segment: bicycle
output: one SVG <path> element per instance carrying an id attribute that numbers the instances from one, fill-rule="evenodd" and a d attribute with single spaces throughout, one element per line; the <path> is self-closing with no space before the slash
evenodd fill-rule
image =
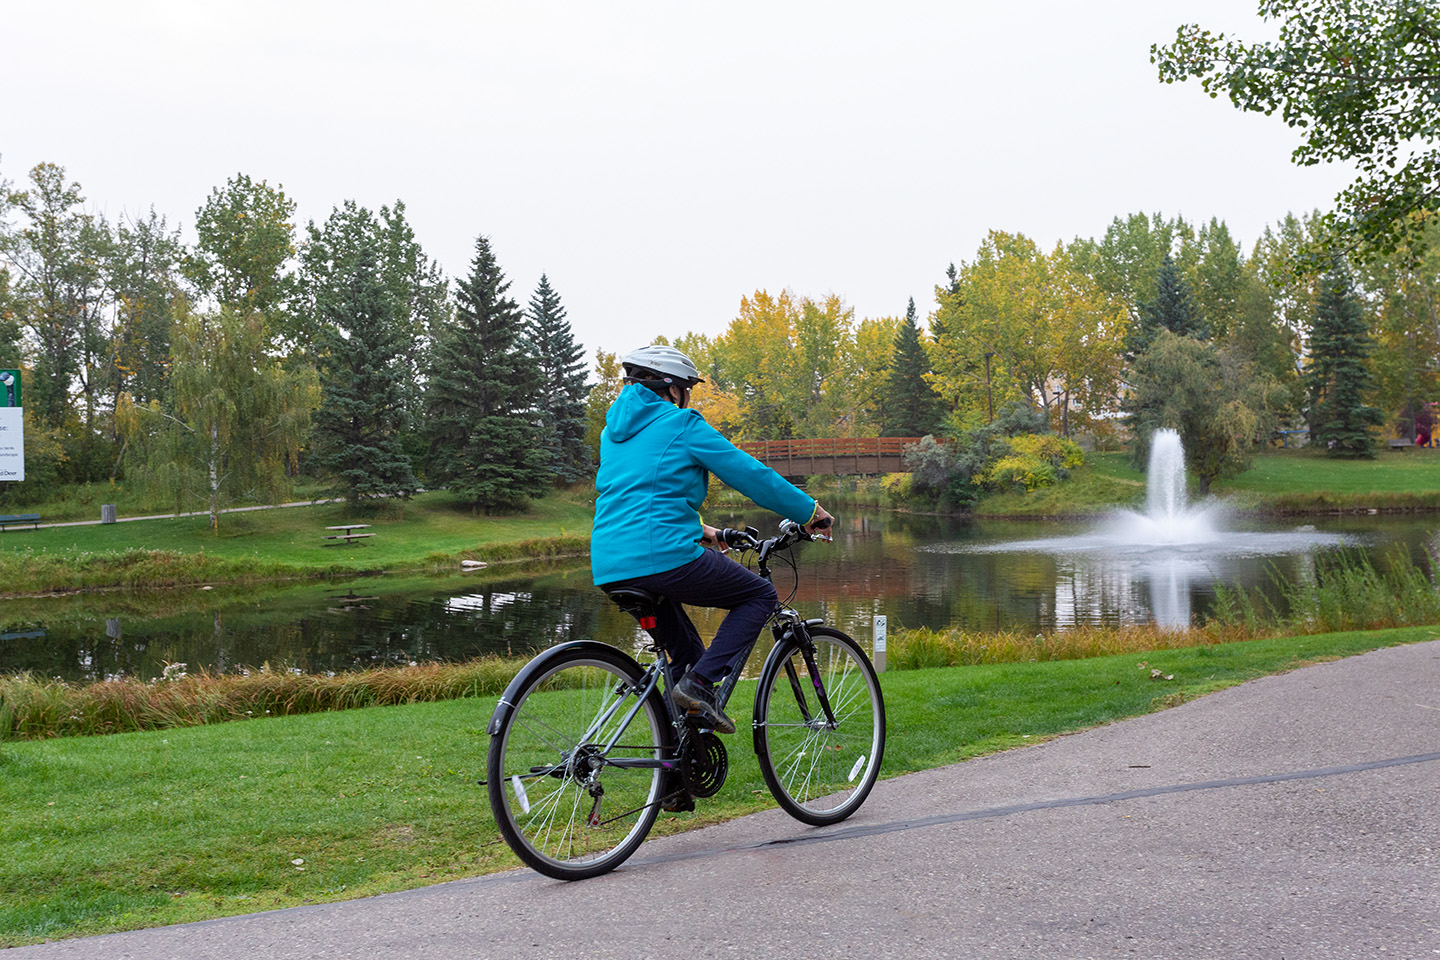
<path id="1" fill-rule="evenodd" d="M 721 738 L 678 710 L 663 692 L 678 682 L 655 631 L 655 606 L 664 598 L 642 589 L 620 588 L 609 595 L 651 638 L 646 649 L 656 657 L 647 667 L 616 647 L 590 640 L 569 641 L 537 655 L 517 674 L 498 702 L 487 729 L 490 739 L 486 781 L 491 808 L 504 839 L 524 863 L 555 879 L 578 880 L 608 872 L 627 860 L 645 839 L 661 810 L 692 810 L 694 801 L 716 795 L 728 774 L 728 753 Z M 760 671 L 752 718 L 752 743 L 766 784 L 783 810 L 804 823 L 820 826 L 842 822 L 861 806 L 878 778 L 885 742 L 885 709 L 877 675 L 862 648 L 850 637 L 790 608 L 794 589 L 768 621 L 775 643 Z M 760 540 L 755 529 L 723 531 L 726 545 L 754 554 L 756 573 L 773 582 L 769 563 L 779 555 L 796 567 L 789 548 L 812 538 L 799 524 L 786 520 L 776 537 Z M 722 709 L 730 700 L 755 643 L 736 655 L 715 696 Z"/>

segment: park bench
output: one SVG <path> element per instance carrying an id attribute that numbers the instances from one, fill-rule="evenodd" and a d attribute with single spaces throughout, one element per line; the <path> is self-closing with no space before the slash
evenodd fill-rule
<path id="1" fill-rule="evenodd" d="M 342 541 L 347 544 L 376 536 L 375 534 L 354 532 L 370 528 L 368 524 L 356 524 L 325 527 L 327 530 L 340 532 L 324 536 L 324 540 L 332 542 L 322 544 L 322 546 L 336 545 Z"/>
<path id="2" fill-rule="evenodd" d="M 5 530 L 11 525 L 29 524 L 34 529 L 38 529 L 38 523 L 41 518 L 40 514 L 16 514 L 14 515 L 0 515 L 0 532 Z"/>
<path id="3" fill-rule="evenodd" d="M 1396 438 L 1389 439 L 1389 448 L 1393 450 L 1403 450 L 1415 446 L 1414 439 Z"/>

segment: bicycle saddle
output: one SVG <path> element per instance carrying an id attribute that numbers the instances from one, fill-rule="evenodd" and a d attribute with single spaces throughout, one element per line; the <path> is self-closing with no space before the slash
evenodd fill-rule
<path id="1" fill-rule="evenodd" d="M 614 602 L 623 609 L 636 606 L 654 606 L 663 601 L 661 595 L 645 589 L 631 586 L 624 586 L 606 590 L 607 596 Z"/>

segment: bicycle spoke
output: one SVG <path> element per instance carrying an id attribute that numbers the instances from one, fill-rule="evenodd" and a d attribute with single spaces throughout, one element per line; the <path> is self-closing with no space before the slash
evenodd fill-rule
<path id="1" fill-rule="evenodd" d="M 547 842 L 552 833 L 556 818 L 564 798 L 564 793 L 558 789 L 550 794 L 538 807 L 539 812 L 536 817 L 531 818 L 531 822 L 537 824 L 537 835 L 544 837 Z M 549 844 L 541 843 L 542 849 Z M 538 808 L 532 805 L 532 812 Z"/>
<path id="2" fill-rule="evenodd" d="M 807 755 L 812 755 L 815 739 L 813 733 L 809 738 L 801 743 L 787 759 L 782 779 L 788 785 L 794 784 L 796 774 Z M 805 792 L 791 790 L 791 794 L 803 797 Z"/>
<path id="3" fill-rule="evenodd" d="M 635 701 L 644 687 L 620 654 L 585 652 L 566 657 L 557 655 L 557 664 L 516 697 L 516 703 L 501 732 L 492 739 L 491 773 L 499 779 L 491 794 L 492 808 L 510 845 L 533 867 L 565 880 L 603 871 L 626 857 L 643 838 L 657 812 L 663 736 L 654 699 Z M 510 775 L 525 777 L 530 792 L 528 812 L 503 780 Z"/>
<path id="4" fill-rule="evenodd" d="M 789 659 L 768 673 L 765 687 L 757 695 L 763 711 L 761 731 L 766 745 L 761 768 L 772 791 L 790 814 L 811 823 L 833 823 L 849 815 L 864 799 L 877 776 L 883 738 L 883 723 L 878 688 L 868 667 L 851 640 L 822 627 L 811 634 L 812 645 L 803 656 L 799 650 L 791 650 Z M 792 672 L 802 661 L 808 684 L 794 684 Z M 805 708 L 818 702 L 829 706 L 827 713 L 807 713 Z"/>

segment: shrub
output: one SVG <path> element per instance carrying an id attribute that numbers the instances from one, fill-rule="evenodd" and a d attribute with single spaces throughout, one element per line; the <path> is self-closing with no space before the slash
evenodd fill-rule
<path id="1" fill-rule="evenodd" d="M 918 443 L 912 445 L 905 450 L 903 462 L 910 471 L 910 489 L 918 493 L 937 492 L 943 490 L 954 468 L 954 454 L 952 450 L 939 442 L 932 435 L 927 435 Z"/>
<path id="2" fill-rule="evenodd" d="M 1056 468 L 1049 463 L 1031 455 L 1011 455 L 996 461 L 982 476 L 983 485 L 993 489 L 1004 489 L 1014 486 L 1021 486 L 1028 492 L 1043 487 L 1053 485 L 1057 480 Z"/>
<path id="3" fill-rule="evenodd" d="M 1049 434 L 1023 434 L 1008 438 L 1003 444 L 1004 451 L 976 477 L 985 488 L 1000 490 L 1022 486 L 1027 492 L 1051 485 L 1068 477 L 1069 470 L 1084 463 L 1084 454 L 1078 445 L 1072 441 Z"/>
<path id="4" fill-rule="evenodd" d="M 908 473 L 888 473 L 881 478 L 881 487 L 892 504 L 899 504 L 905 502 L 911 498 L 913 484 L 912 475 Z"/>
<path id="5" fill-rule="evenodd" d="M 1028 434 L 1012 437 L 1009 442 L 1011 448 L 1018 454 L 1030 456 L 1049 463 L 1057 469 L 1069 470 L 1084 464 L 1084 454 L 1079 445 L 1070 440 L 1050 434 Z"/>

